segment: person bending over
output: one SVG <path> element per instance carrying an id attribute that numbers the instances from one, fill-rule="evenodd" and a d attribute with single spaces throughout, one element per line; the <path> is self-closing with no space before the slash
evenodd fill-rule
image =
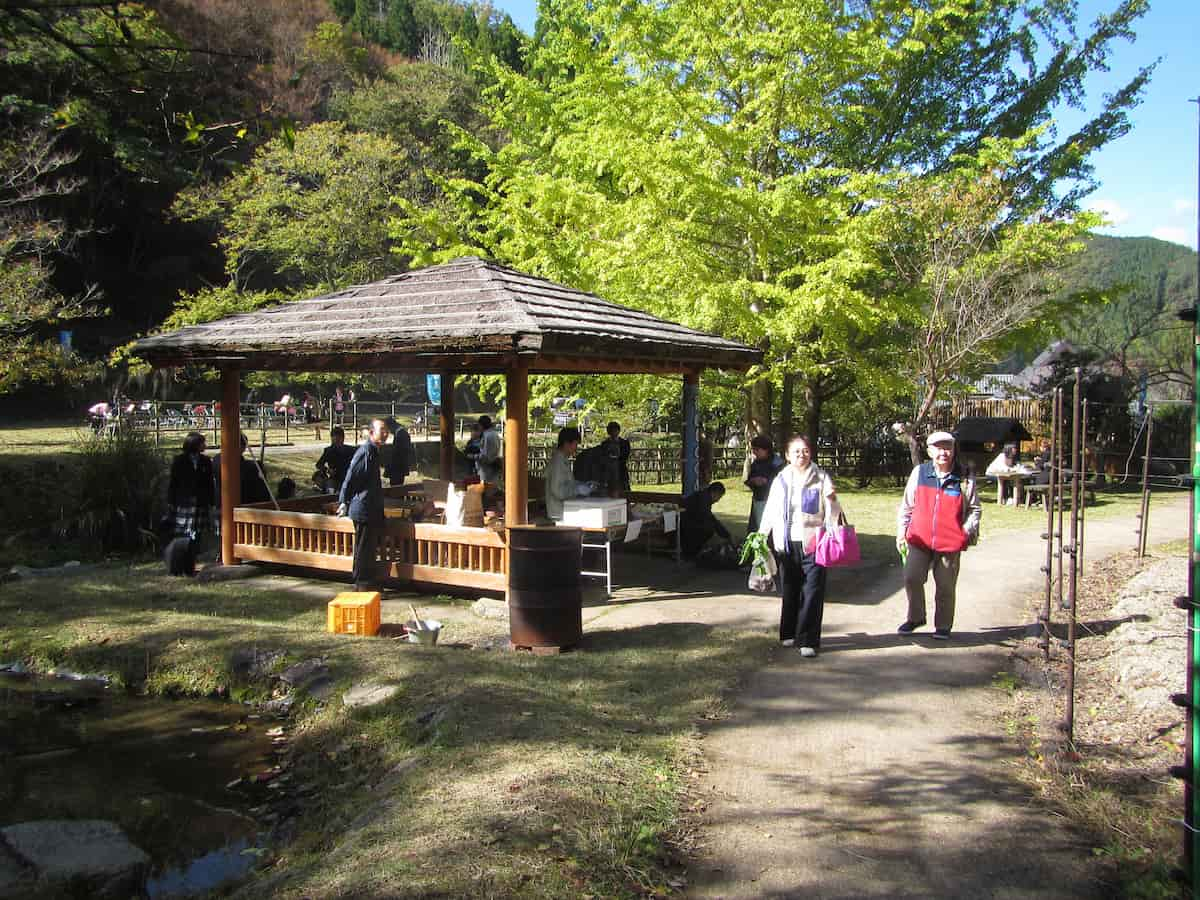
<path id="1" fill-rule="evenodd" d="M 683 499 L 680 520 L 680 545 L 682 556 L 689 558 L 695 558 L 704 546 L 714 535 L 719 535 L 725 543 L 733 544 L 730 533 L 714 514 L 711 508 L 725 495 L 725 486 L 719 482 L 714 481 L 705 488 L 692 493 Z"/>

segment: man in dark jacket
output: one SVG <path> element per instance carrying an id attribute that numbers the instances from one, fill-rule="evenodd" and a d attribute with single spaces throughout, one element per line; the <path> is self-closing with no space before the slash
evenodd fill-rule
<path id="1" fill-rule="evenodd" d="M 358 446 L 352 459 L 339 493 L 338 516 L 348 516 L 355 523 L 355 537 L 352 572 L 356 590 L 367 590 L 375 576 L 377 547 L 384 525 L 384 501 L 381 480 L 379 448 L 388 439 L 387 425 L 380 419 L 374 419 L 371 423 L 368 439 Z"/>
<path id="2" fill-rule="evenodd" d="M 331 493 L 339 491 L 356 449 L 345 444 L 345 434 L 342 426 L 334 426 L 331 430 L 331 444 L 325 448 L 316 464 L 313 482 L 323 493 Z"/>
<path id="3" fill-rule="evenodd" d="M 752 493 L 752 501 L 747 530 L 747 534 L 757 531 L 769 494 L 772 481 L 784 466 L 786 462 L 774 451 L 772 439 L 768 435 L 758 434 L 751 441 L 752 458 L 745 483 Z"/>
<path id="4" fill-rule="evenodd" d="M 401 485 L 411 470 L 411 464 L 413 460 L 413 448 L 411 438 L 406 429 L 393 417 L 389 417 L 384 420 L 385 425 L 392 436 L 392 450 L 391 455 L 384 470 L 384 474 L 389 480 L 390 485 Z"/>
<path id="5" fill-rule="evenodd" d="M 239 466 L 240 474 L 240 497 L 237 505 L 243 505 L 271 500 L 271 493 L 260 468 L 252 457 L 247 459 L 245 452 L 248 447 L 248 440 L 244 433 L 240 433 L 240 442 Z M 217 453 L 212 459 L 216 505 L 219 509 L 221 505 L 221 453 Z"/>
<path id="6" fill-rule="evenodd" d="M 607 437 L 599 445 L 604 463 L 605 481 L 610 497 L 621 497 L 630 491 L 630 481 L 628 463 L 631 453 L 631 446 L 628 440 L 620 436 L 621 427 L 618 422 L 612 421 L 607 424 Z"/>

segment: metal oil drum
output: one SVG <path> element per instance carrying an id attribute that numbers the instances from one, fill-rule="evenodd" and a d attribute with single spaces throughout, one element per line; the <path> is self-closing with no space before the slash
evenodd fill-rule
<path id="1" fill-rule="evenodd" d="M 508 528 L 508 600 L 511 642 L 518 647 L 556 647 L 564 649 L 579 644 L 582 634 L 581 550 L 582 529 L 569 527 L 522 525 Z"/>

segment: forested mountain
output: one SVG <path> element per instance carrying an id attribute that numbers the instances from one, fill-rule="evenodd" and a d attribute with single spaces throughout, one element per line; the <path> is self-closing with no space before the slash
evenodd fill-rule
<path id="1" fill-rule="evenodd" d="M 1089 303 L 1085 312 L 1069 317 L 1061 334 L 1089 357 L 1136 381 L 1144 377 L 1151 384 L 1191 385 L 1191 326 L 1177 318 L 1179 310 L 1192 307 L 1196 294 L 1197 264 L 1196 253 L 1186 247 L 1147 237 L 1123 238 L 1094 235 L 1088 240 L 1086 250 L 1074 259 L 1063 275 L 1067 292 L 1097 293 L 1099 302 Z"/>

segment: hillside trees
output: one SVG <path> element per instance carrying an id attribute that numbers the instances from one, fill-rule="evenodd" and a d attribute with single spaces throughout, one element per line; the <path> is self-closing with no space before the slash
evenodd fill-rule
<path id="1" fill-rule="evenodd" d="M 484 59 L 495 57 L 510 68 L 522 69 L 525 40 L 509 15 L 495 12 L 490 4 L 458 3 L 447 0 L 331 0 L 331 5 L 341 21 L 363 38 L 411 59 L 429 63 L 466 66 L 462 50 L 468 48 Z M 453 47 L 455 40 L 464 45 L 459 50 Z"/>
<path id="2" fill-rule="evenodd" d="M 175 207 L 185 220 L 209 220 L 218 228 L 229 282 L 227 289 L 235 292 L 313 290 L 372 280 L 392 269 L 385 223 L 395 211 L 393 196 L 404 193 L 411 166 L 402 149 L 388 138 L 352 132 L 337 123 L 318 123 L 296 132 L 291 141 L 279 136 L 266 144 L 248 165 L 215 187 L 185 191 Z"/>
<path id="3" fill-rule="evenodd" d="M 1127 37 L 1146 4 L 1129 0 L 1076 39 L 1073 7 L 1004 0 L 846 4 L 675 0 L 664 4 L 564 0 L 546 5 L 527 75 L 494 68 L 497 87 L 487 95 L 493 122 L 512 139 L 499 150 L 463 135 L 489 170 L 481 184 L 460 185 L 458 218 L 412 219 L 400 224 L 410 248 L 426 261 L 472 249 L 697 327 L 718 331 L 764 348 L 768 364 L 751 376 L 752 420 L 758 429 L 768 424 L 760 407 L 772 384 L 786 397 L 791 379 L 815 431 L 823 405 L 852 389 L 874 397 L 916 390 L 897 376 L 896 358 L 912 336 L 911 298 L 880 277 L 867 213 L 887 200 L 887 186 L 899 172 L 932 179 L 981 154 L 990 138 L 1024 139 L 1030 143 L 1008 174 L 1008 223 L 1068 219 L 1088 183 L 1088 154 L 1128 129 L 1126 114 L 1150 74 L 1144 69 L 1108 98 L 1100 113 L 1069 136 L 1046 127 L 1057 103 L 1079 103 L 1089 73 L 1105 67 L 1111 42 Z"/>
<path id="4" fill-rule="evenodd" d="M 1086 287 L 1103 295 L 1107 303 L 1068 317 L 1063 336 L 1088 356 L 1089 361 L 1136 385 L 1170 388 L 1187 393 L 1192 385 L 1191 371 L 1193 347 L 1190 327 L 1178 319 L 1178 310 L 1191 306 L 1195 295 L 1196 255 L 1190 249 L 1151 238 L 1114 238 L 1093 235 L 1087 242 L 1087 248 L 1063 275 L 1067 284 L 1078 288 Z"/>
<path id="5" fill-rule="evenodd" d="M 16 0 L 0 9 L 0 76 L 6 84 L 0 118 L 0 154 L 6 174 L 0 187 L 0 253 L 3 262 L 4 302 L 0 330 L 17 344 L 0 375 L 0 392 L 35 381 L 50 382 L 89 376 L 96 368 L 85 364 L 134 331 L 153 326 L 161 319 L 177 290 L 200 282 L 213 261 L 211 250 L 195 228 L 170 222 L 165 213 L 176 190 L 201 178 L 230 170 L 260 139 L 282 128 L 293 112 L 311 116 L 312 103 L 324 101 L 320 89 L 299 100 L 308 75 L 317 70 L 334 79 L 362 60 L 344 41 L 310 42 L 319 21 L 333 19 L 325 0 L 267 0 L 247 6 L 218 0 L 168 0 L 156 5 Z M 74 329 L 79 355 L 60 354 L 49 338 L 60 328 Z M 109 316 L 84 318 L 103 305 L 109 306 Z"/>

